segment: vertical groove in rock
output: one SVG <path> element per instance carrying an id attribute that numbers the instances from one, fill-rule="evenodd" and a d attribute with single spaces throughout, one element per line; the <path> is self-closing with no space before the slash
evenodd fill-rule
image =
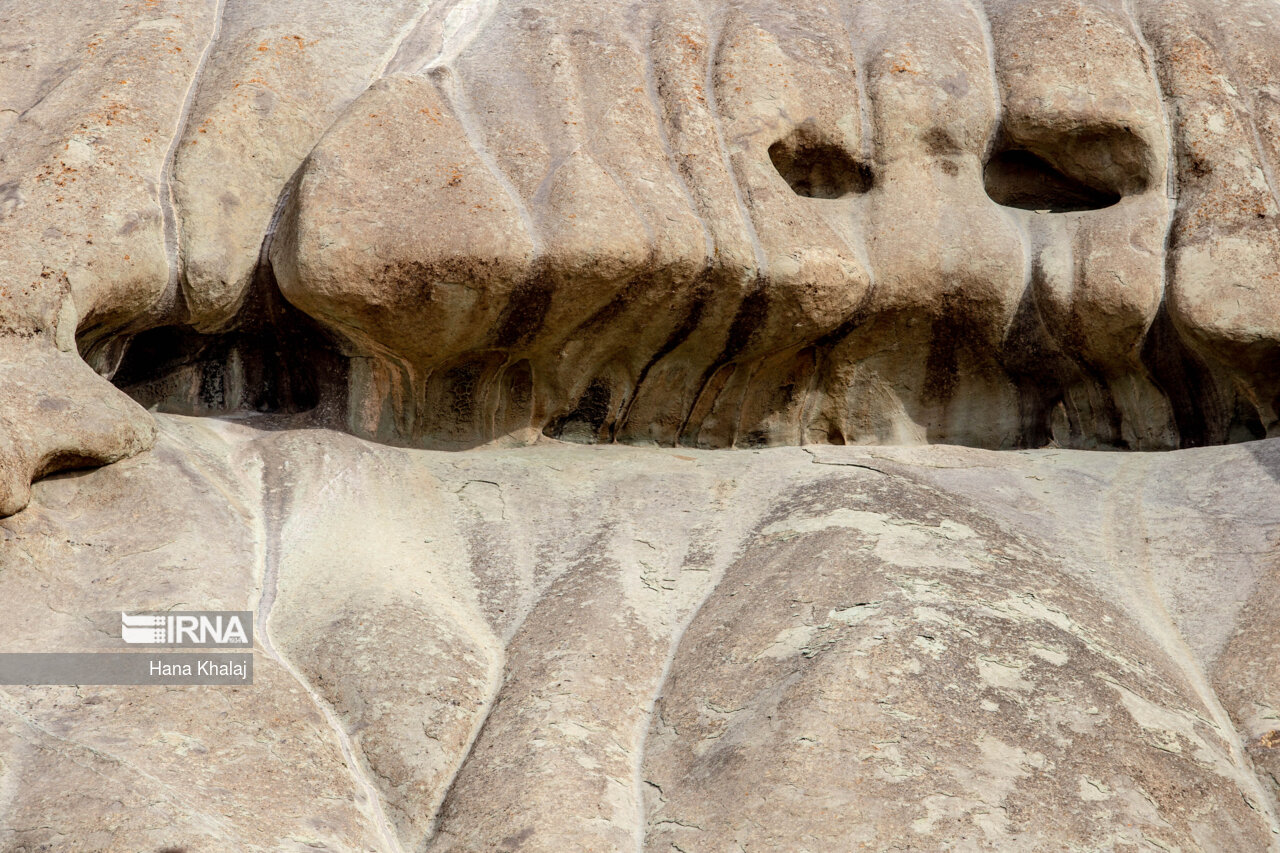
<path id="1" fill-rule="evenodd" d="M 180 307 L 184 312 L 182 288 L 181 228 L 182 224 L 172 185 L 173 171 L 178 148 L 187 130 L 189 116 L 210 56 L 217 45 L 228 0 L 214 0 L 214 17 L 208 40 L 203 49 L 183 99 L 181 110 L 163 164 L 159 179 L 158 194 L 163 214 L 165 246 L 169 267 L 169 275 L 167 289 L 161 299 L 161 311 L 166 314 Z"/>
<path id="2" fill-rule="evenodd" d="M 731 7 L 717 12 L 708 19 L 710 38 L 706 51 L 707 64 L 703 83 L 706 103 L 716 134 L 718 148 L 724 168 L 729 175 L 734 175 L 732 156 L 726 142 L 722 119 L 719 114 L 717 87 L 717 77 L 724 31 L 740 12 Z M 757 277 L 768 267 L 766 254 L 761 244 L 738 182 L 734 180 L 733 187 L 737 215 L 752 247 Z"/>
<path id="3" fill-rule="evenodd" d="M 1118 461 L 1114 479 L 1105 497 L 1106 509 L 1103 535 L 1107 538 L 1111 569 L 1130 585 L 1130 610 L 1181 671 L 1199 701 L 1209 713 L 1213 727 L 1226 747 L 1235 773 L 1234 783 L 1239 786 L 1248 806 L 1263 816 L 1273 838 L 1272 849 L 1280 849 L 1280 821 L 1277 817 L 1273 798 L 1264 790 L 1252 761 L 1246 753 L 1241 734 L 1172 617 L 1154 580 L 1148 544 L 1150 540 L 1144 514 L 1144 493 L 1148 486 L 1153 462 L 1150 456 L 1138 454 L 1124 456 Z"/>
<path id="4" fill-rule="evenodd" d="M 258 500 L 253 506 L 255 531 L 259 551 L 260 593 L 257 605 L 257 633 L 264 652 L 291 676 L 326 722 L 338 746 L 356 789 L 364 795 L 365 805 L 363 809 L 384 845 L 384 853 L 406 853 L 398 834 L 389 821 L 384 807 L 382 795 L 372 778 L 372 773 L 361 751 L 355 745 L 335 709 L 320 695 L 292 661 L 276 647 L 272 637 L 270 618 L 277 599 L 283 530 L 290 504 L 287 484 L 274 470 L 281 463 L 287 465 L 289 460 L 274 458 L 254 442 L 248 441 L 240 445 L 241 465 L 250 480 L 256 480 Z"/>

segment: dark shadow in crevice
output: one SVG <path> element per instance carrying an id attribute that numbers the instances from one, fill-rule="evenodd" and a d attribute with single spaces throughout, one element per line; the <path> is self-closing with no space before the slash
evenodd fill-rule
<path id="1" fill-rule="evenodd" d="M 607 421 L 613 410 L 613 392 L 609 382 L 601 378 L 596 378 L 591 382 L 578 400 L 572 411 L 556 416 L 543 430 L 543 434 L 551 438 L 578 443 L 596 443 L 608 440 Z"/>
<path id="2" fill-rule="evenodd" d="M 1040 212 L 1057 213 L 1085 211 L 1107 208 L 1119 202 L 1122 196 L 1116 192 L 1094 188 L 1065 174 L 1043 158 L 1029 151 L 1013 149 L 999 152 L 990 159 L 984 171 L 985 191 L 994 201 L 1003 206 Z"/>
<path id="3" fill-rule="evenodd" d="M 1141 357 L 1156 384 L 1168 398 L 1179 436 L 1181 447 L 1198 447 L 1225 443 L 1231 414 L 1218 392 L 1212 375 L 1204 363 L 1183 343 L 1163 303 L 1143 343 Z"/>
<path id="4" fill-rule="evenodd" d="M 211 416 L 251 413 L 295 415 L 323 409 L 322 403 L 343 400 L 346 390 L 347 360 L 329 333 L 283 298 L 268 264 L 260 268 L 241 309 L 226 331 L 205 334 L 186 326 L 166 326 L 134 334 L 111 381 L 146 408 L 173 414 Z"/>
<path id="5" fill-rule="evenodd" d="M 1035 299 L 1036 288 L 1034 282 L 1023 293 L 1003 343 L 1001 355 L 1002 367 L 1011 378 L 1017 390 L 1020 428 L 1015 447 L 1019 449 L 1033 449 L 1049 446 L 1053 439 L 1051 411 L 1064 392 L 1062 377 L 1069 374 L 1073 366 L 1063 357 L 1059 348 L 1049 334 Z"/>
<path id="6" fill-rule="evenodd" d="M 797 195 L 810 198 L 836 199 L 868 192 L 874 183 L 872 170 L 868 165 L 857 160 L 841 146 L 827 139 L 810 122 L 797 127 L 784 137 L 771 145 L 767 152 L 775 168 Z"/>
<path id="7" fill-rule="evenodd" d="M 1141 356 L 1156 383 L 1168 398 L 1179 433 L 1181 448 L 1213 446 L 1266 438 L 1266 431 L 1256 410 L 1244 397 L 1236 392 L 1228 378 L 1209 364 L 1185 343 L 1175 327 L 1166 307 L 1163 303 L 1144 343 Z"/>

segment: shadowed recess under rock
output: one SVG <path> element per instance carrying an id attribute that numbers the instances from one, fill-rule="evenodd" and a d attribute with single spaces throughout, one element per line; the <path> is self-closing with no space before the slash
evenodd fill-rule
<path id="1" fill-rule="evenodd" d="M 286 21 L 265 10 L 206 8 L 168 36 L 187 55 L 135 73 L 122 46 L 69 73 L 57 46 L 14 86 L 2 173 L 8 246 L 0 255 L 3 332 L 20 363 L 77 345 L 92 365 L 149 409 L 188 414 L 270 413 L 394 444 L 445 449 L 552 438 L 721 448 L 809 444 L 957 444 L 996 449 L 1044 446 L 1160 450 L 1274 435 L 1280 427 L 1280 211 L 1275 178 L 1280 162 L 1276 9 L 1254 1 L 1224 9 L 1203 0 L 1084 4 L 923 2 L 670 0 L 638 6 L 558 3 L 424 7 L 406 0 L 355 14 L 321 4 Z M 22 441 L 42 446 L 5 460 L 5 491 L 17 497 L 48 460 L 115 457 L 145 444 L 136 410 L 92 452 L 66 455 L 34 408 Z M 81 104 L 106 100 L 175 133 L 142 136 L 104 114 L 91 143 L 76 123 Z M 27 96 L 60 74 L 78 82 L 46 100 Z M 128 407 L 104 381 L 90 397 Z M 131 19 L 106 16 L 101 23 L 133 33 Z M 161 174 L 164 186 L 138 185 L 135 174 Z"/>

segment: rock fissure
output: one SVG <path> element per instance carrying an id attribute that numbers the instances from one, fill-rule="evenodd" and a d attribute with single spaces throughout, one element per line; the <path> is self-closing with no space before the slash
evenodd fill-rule
<path id="1" fill-rule="evenodd" d="M 183 98 L 177 121 L 164 158 L 159 178 L 157 195 L 162 212 L 165 249 L 168 265 L 168 285 L 162 297 L 166 314 L 182 303 L 182 261 L 180 254 L 182 224 L 173 189 L 173 172 L 179 146 L 186 135 L 193 104 L 198 94 L 200 84 L 210 57 L 217 45 L 228 0 L 214 0 L 213 18 L 208 39 L 203 48 Z"/>

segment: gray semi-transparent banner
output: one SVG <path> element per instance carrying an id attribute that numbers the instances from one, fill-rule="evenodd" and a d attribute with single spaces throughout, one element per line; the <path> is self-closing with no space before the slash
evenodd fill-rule
<path id="1" fill-rule="evenodd" d="M 168 653 L 122 652 L 88 652 L 84 653 L 0 653 L 0 685 L 247 685 L 253 683 L 253 657 L 252 652 Z"/>

